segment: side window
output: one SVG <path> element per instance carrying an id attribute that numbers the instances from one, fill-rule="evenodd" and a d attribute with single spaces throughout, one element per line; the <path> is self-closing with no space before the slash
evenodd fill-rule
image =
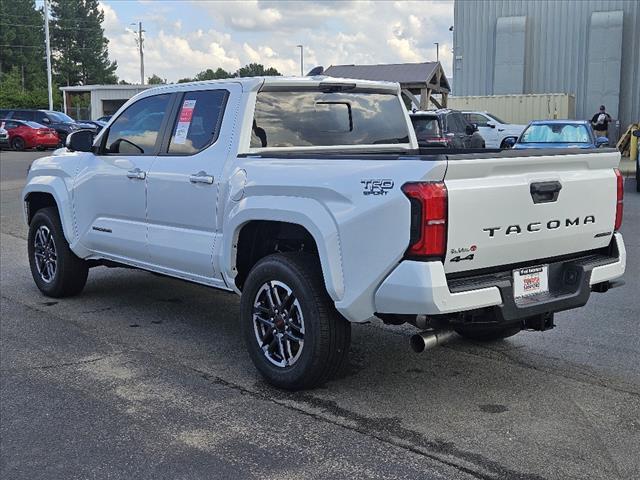
<path id="1" fill-rule="evenodd" d="M 22 110 L 16 110 L 13 115 L 12 118 L 20 120 L 32 121 L 34 117 L 34 112 Z"/>
<path id="2" fill-rule="evenodd" d="M 479 127 L 486 127 L 489 120 L 485 116 L 478 114 L 465 114 L 464 116 L 466 120 L 470 123 L 475 123 Z"/>
<path id="3" fill-rule="evenodd" d="M 170 104 L 171 94 L 163 94 L 141 99 L 128 107 L 113 123 L 109 129 L 104 146 L 104 153 L 127 155 L 153 155 L 161 126 Z"/>
<path id="4" fill-rule="evenodd" d="M 45 112 L 42 112 L 39 111 L 35 112 L 35 121 L 38 123 L 46 125 L 50 123 L 51 123 L 49 118 Z"/>
<path id="5" fill-rule="evenodd" d="M 456 133 L 465 133 L 465 127 L 464 122 L 460 114 L 451 113 L 446 116 L 447 127 L 449 132 Z"/>
<path id="6" fill-rule="evenodd" d="M 193 154 L 202 150 L 216 141 L 218 136 L 228 95 L 228 90 L 205 90 L 185 93 L 178 110 L 178 114 L 173 126 L 168 149 L 169 154 Z"/>

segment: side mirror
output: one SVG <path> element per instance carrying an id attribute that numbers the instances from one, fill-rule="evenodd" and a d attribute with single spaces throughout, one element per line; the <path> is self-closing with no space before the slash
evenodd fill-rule
<path id="1" fill-rule="evenodd" d="M 607 137 L 597 137 L 596 142 L 596 146 L 599 147 L 608 146 L 608 144 L 609 142 Z"/>
<path id="2" fill-rule="evenodd" d="M 514 144 L 515 146 L 516 141 L 517 140 L 512 137 L 511 137 L 504 139 L 503 144 L 508 148 L 513 148 Z"/>
<path id="3" fill-rule="evenodd" d="M 487 121 L 486 126 L 490 128 L 494 128 L 495 130 L 496 126 L 496 125 L 492 123 L 488 122 Z"/>
<path id="4" fill-rule="evenodd" d="M 477 129 L 477 127 L 475 125 L 467 124 L 465 128 L 465 133 L 468 135 L 472 135 Z"/>
<path id="5" fill-rule="evenodd" d="M 94 135 L 93 131 L 85 129 L 81 129 L 83 130 L 78 130 L 71 133 L 66 137 L 66 141 L 65 145 L 70 151 L 91 152 L 92 150 Z"/>
<path id="6" fill-rule="evenodd" d="M 43 123 L 46 124 L 50 124 L 51 122 L 51 120 L 47 117 L 43 117 L 42 120 Z"/>

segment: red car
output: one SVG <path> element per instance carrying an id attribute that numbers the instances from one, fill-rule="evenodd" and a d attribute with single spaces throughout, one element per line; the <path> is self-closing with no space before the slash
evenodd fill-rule
<path id="1" fill-rule="evenodd" d="M 60 140 L 56 131 L 38 123 L 30 121 L 12 120 L 0 120 L 0 125 L 8 131 L 10 147 L 15 150 L 22 150 L 32 148 L 36 148 L 42 150 L 58 146 Z"/>

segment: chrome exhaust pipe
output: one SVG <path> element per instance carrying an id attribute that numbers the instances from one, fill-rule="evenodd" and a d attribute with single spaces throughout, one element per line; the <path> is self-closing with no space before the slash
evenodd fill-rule
<path id="1" fill-rule="evenodd" d="M 411 348 L 417 353 L 420 353 L 426 350 L 445 343 L 455 336 L 455 332 L 452 330 L 441 330 L 437 331 L 431 330 L 427 330 L 413 335 L 410 339 Z"/>

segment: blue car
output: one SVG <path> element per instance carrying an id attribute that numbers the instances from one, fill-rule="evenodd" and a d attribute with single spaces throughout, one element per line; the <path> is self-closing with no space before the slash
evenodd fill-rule
<path id="1" fill-rule="evenodd" d="M 514 149 L 569 148 L 592 149 L 608 145 L 608 139 L 605 137 L 596 137 L 592 128 L 588 121 L 578 120 L 541 120 L 531 122 L 525 129 L 513 146 Z"/>

